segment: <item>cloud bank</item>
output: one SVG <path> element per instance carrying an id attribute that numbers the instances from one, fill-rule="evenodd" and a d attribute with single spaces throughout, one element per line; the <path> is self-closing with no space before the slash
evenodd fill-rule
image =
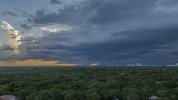
<path id="1" fill-rule="evenodd" d="M 178 62 L 178 46 L 177 48 L 178 40 L 178 27 L 177 29 L 178 23 L 177 19 L 178 17 L 178 0 L 45 0 L 43 5 L 37 5 L 43 2 L 39 0 L 34 1 L 33 9 L 29 9 L 33 7 L 29 3 L 24 0 L 23 4 L 30 5 L 23 8 L 26 12 L 22 11 L 23 13 L 23 18 L 18 15 L 13 23 L 18 23 L 19 27 L 24 31 L 23 36 L 28 34 L 25 33 L 29 33 L 33 34 L 29 37 L 23 38 L 23 44 L 19 46 L 23 49 L 21 49 L 21 54 L 17 57 L 7 57 L 4 55 L 0 57 L 0 59 L 10 60 L 13 59 L 21 60 L 28 59 L 37 59 L 57 61 L 61 61 L 64 63 L 75 63 L 83 65 L 96 64 L 94 63 L 106 65 L 111 64 L 127 64 L 141 62 L 144 64 L 174 64 Z M 15 3 L 16 4 L 22 3 L 18 0 L 16 1 L 10 1 Z M 19 20 L 23 19 L 26 18 L 24 22 L 20 23 Z M 2 49 L 11 49 L 11 47 L 7 46 Z M 19 7 L 18 5 L 13 5 L 17 8 Z M 7 21 L 11 20 L 6 17 Z M 47 34 L 49 33 L 56 33 L 54 34 Z"/>
<path id="2" fill-rule="evenodd" d="M 2 21 L 1 26 L 1 28 L 5 31 L 3 32 L 7 35 L 8 39 L 8 43 L 9 45 L 12 49 L 15 55 L 19 54 L 20 53 L 20 49 L 19 51 L 20 48 L 21 43 L 22 45 L 21 38 L 22 38 L 21 35 L 20 35 L 18 30 L 14 30 L 16 29 L 10 25 L 10 24 L 5 21 Z"/>

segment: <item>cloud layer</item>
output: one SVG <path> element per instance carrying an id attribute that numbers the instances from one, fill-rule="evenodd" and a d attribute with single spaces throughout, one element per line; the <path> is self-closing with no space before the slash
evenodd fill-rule
<path id="1" fill-rule="evenodd" d="M 95 64 L 96 62 L 98 65 L 117 64 L 125 64 L 141 62 L 145 64 L 173 64 L 178 62 L 178 49 L 177 45 L 178 41 L 177 39 L 178 25 L 177 19 L 178 15 L 178 0 L 145 0 L 147 1 L 139 0 L 49 0 L 44 4 L 48 6 L 41 7 L 37 6 L 35 10 L 27 12 L 21 11 L 21 14 L 15 16 L 25 19 L 23 23 L 19 23 L 20 28 L 24 31 L 24 35 L 23 44 L 17 39 L 11 39 L 16 41 L 16 46 L 9 46 L 14 48 L 18 48 L 21 44 L 21 54 L 16 57 L 5 57 L 7 58 L 0 57 L 0 59 L 15 59 L 19 60 L 28 59 L 38 59 L 60 61 L 64 63 L 75 63 L 83 65 Z M 4 15 L 16 15 L 7 11 Z M 29 38 L 26 33 L 32 34 Z M 15 38 L 20 37 L 18 33 Z M 35 2 L 41 3 L 41 0 Z M 16 31 L 13 27 L 13 33 Z M 47 33 L 56 33 L 54 34 L 45 34 Z M 10 30 L 7 27 L 6 30 Z"/>
<path id="2" fill-rule="evenodd" d="M 14 52 L 15 55 L 16 53 L 16 55 L 20 53 L 19 49 L 21 44 L 22 44 L 21 39 L 22 38 L 20 34 L 19 36 L 19 31 L 14 29 L 14 27 L 13 27 L 8 23 L 6 21 L 2 21 L 1 28 L 5 31 L 3 32 L 7 35 L 8 39 L 8 43 L 10 47 L 11 47 Z"/>

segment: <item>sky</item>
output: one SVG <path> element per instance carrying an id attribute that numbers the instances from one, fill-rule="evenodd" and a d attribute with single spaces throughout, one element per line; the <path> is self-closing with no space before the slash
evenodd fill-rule
<path id="1" fill-rule="evenodd" d="M 0 66 L 14 66 L 12 65 L 21 66 L 40 66 L 49 65 L 53 66 L 90 65 L 103 65 L 130 64 L 139 62 L 148 65 L 161 65 L 174 64 L 178 62 L 178 0 L 0 0 Z"/>

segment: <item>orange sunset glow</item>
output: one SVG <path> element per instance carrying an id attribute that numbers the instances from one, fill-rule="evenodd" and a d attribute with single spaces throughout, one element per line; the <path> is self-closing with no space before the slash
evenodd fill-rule
<path id="1" fill-rule="evenodd" d="M 57 61 L 52 61 L 38 60 L 26 60 L 22 61 L 10 61 L 12 62 L 8 61 L 0 61 L 0 65 L 3 66 L 76 66 L 76 64 L 70 64 L 60 63 Z"/>

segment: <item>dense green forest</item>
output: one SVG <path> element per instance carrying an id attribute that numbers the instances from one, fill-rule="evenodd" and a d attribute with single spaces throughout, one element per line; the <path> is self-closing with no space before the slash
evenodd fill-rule
<path id="1" fill-rule="evenodd" d="M 37 67 L 35 68 L 0 68 L 0 95 L 13 95 L 17 96 L 19 100 L 148 100 L 151 96 L 155 96 L 162 100 L 178 100 L 178 68 L 174 67 L 168 68 L 138 68 L 134 67 L 118 68 L 61 68 L 57 67 L 51 68 L 43 68 Z"/>

